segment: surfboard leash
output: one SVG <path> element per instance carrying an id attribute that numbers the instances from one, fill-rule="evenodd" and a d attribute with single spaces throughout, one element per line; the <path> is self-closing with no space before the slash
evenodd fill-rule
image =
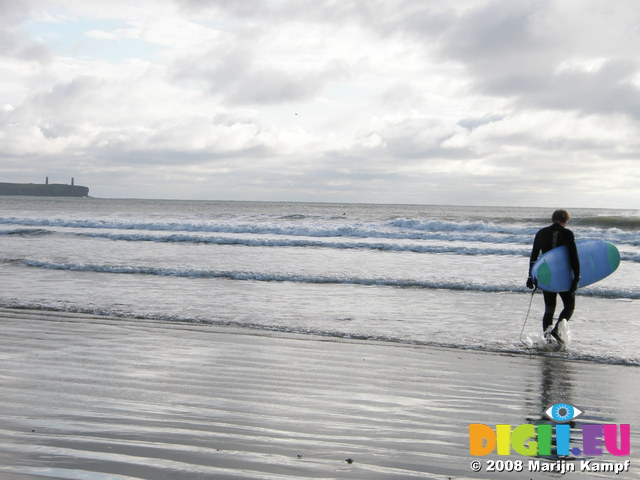
<path id="1" fill-rule="evenodd" d="M 520 336 L 520 340 L 527 350 L 530 356 L 532 355 L 530 347 L 527 344 L 523 339 L 523 333 L 530 314 L 531 309 L 533 300 L 533 297 L 535 293 L 538 288 L 536 284 L 531 294 L 530 300 L 527 312 L 521 331 Z"/>

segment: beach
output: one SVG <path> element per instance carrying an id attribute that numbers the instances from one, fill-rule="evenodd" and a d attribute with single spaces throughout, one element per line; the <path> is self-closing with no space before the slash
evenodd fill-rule
<path id="1" fill-rule="evenodd" d="M 638 154 L 640 111 L 640 3 L 631 1 L 416 1 L 168 0 L 140 2 L 0 0 L 0 367 L 0 480 L 527 480 L 640 479 L 640 172 Z"/>
<path id="2" fill-rule="evenodd" d="M 487 460 L 529 460 L 519 455 L 474 457 L 469 454 L 469 423 L 520 425 L 541 418 L 545 409 L 557 401 L 570 402 L 585 411 L 584 422 L 632 424 L 631 457 L 603 456 L 598 462 L 630 461 L 630 470 L 619 474 L 586 472 L 566 473 L 565 478 L 638 478 L 638 435 L 633 426 L 640 424 L 636 401 L 637 367 L 575 361 L 550 355 L 504 354 L 287 333 L 276 331 L 183 322 L 119 318 L 89 314 L 2 308 L 0 312 L 2 369 L 1 373 L 0 478 L 5 479 L 282 479 L 305 478 L 393 479 L 410 478 L 549 478 L 550 473 L 521 472 L 486 473 Z M 480 459 L 483 470 L 476 474 L 469 464 Z"/>
<path id="3" fill-rule="evenodd" d="M 628 210 L 574 209 L 573 231 L 579 240 L 605 239 L 620 248 L 621 260 L 618 271 L 594 285 L 579 289 L 565 349 L 548 352 L 541 334 L 542 296 L 525 288 L 531 242 L 551 212 L 540 208 L 152 200 L 130 199 L 8 197 L 0 200 L 0 412 L 0 480 L 29 479 L 97 480 L 220 479 L 430 479 L 637 478 L 638 356 L 640 284 L 640 216 Z M 541 452 L 523 455 L 513 437 L 518 431 L 536 439 L 552 422 L 544 412 L 562 402 L 585 412 L 569 422 L 568 443 L 587 452 L 583 431 L 602 425 L 630 425 L 630 453 L 625 455 Z M 494 433 L 499 425 L 510 425 L 509 435 L 478 455 L 472 455 L 470 425 L 483 425 Z M 626 468 L 618 473 L 581 470 L 583 461 Z"/>

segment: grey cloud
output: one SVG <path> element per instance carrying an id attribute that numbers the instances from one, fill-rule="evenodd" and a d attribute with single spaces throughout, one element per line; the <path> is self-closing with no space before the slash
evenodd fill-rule
<path id="1" fill-rule="evenodd" d="M 240 2 L 185 0 L 174 0 L 183 8 L 196 9 L 201 11 L 210 10 L 227 17 L 232 27 L 226 31 L 223 43 L 211 45 L 207 53 L 178 58 L 172 65 L 173 75 L 176 79 L 202 82 L 212 94 L 217 94 L 229 103 L 240 104 L 269 104 L 304 100 L 313 97 L 330 81 L 340 80 L 351 74 L 358 74 L 355 65 L 342 65 L 335 61 L 320 60 L 315 64 L 296 65 L 292 71 L 276 64 L 264 64 L 260 60 L 265 52 L 263 39 L 277 30 L 280 24 L 294 24 L 327 25 L 326 32 L 339 34 L 343 27 L 357 25 L 380 36 L 418 32 L 420 36 L 442 31 L 455 15 L 449 10 L 410 1 L 390 3 L 383 0 L 373 0 L 366 2 L 347 0 L 336 2 L 328 0 L 287 0 L 271 3 L 259 2 L 259 6 L 252 8 L 253 0 L 246 5 Z M 291 38 L 291 53 L 296 53 L 296 38 Z M 311 57 L 314 52 L 303 52 Z M 350 44 L 343 47 L 349 50 Z"/>
<path id="2" fill-rule="evenodd" d="M 178 60 L 172 65 L 173 75 L 176 80 L 186 79 L 202 82 L 213 95 L 218 95 L 224 100 L 233 104 L 267 104 L 300 101 L 311 97 L 322 88 L 329 79 L 341 74 L 341 69 L 337 64 L 323 65 L 291 71 L 263 64 L 259 61 L 260 53 L 258 45 L 255 51 L 247 47 L 234 48 L 230 51 L 223 51 L 225 46 L 218 46 L 211 49 L 206 54 Z"/>
<path id="3" fill-rule="evenodd" d="M 156 117 L 146 112 L 137 112 L 137 108 L 144 108 L 143 99 L 127 96 L 126 89 L 131 86 L 111 82 L 90 76 L 82 76 L 69 81 L 59 82 L 28 97 L 24 102 L 10 110 L 0 112 L 0 132 L 10 132 L 12 141 L 0 146 L 0 154 L 7 154 L 15 149 L 16 144 L 28 144 L 44 152 L 51 147 L 64 145 L 76 154 L 88 152 L 97 163 L 103 161 L 112 165 L 140 165 L 149 164 L 168 165 L 176 162 L 196 165 L 220 158 L 228 159 L 246 155 L 259 159 L 271 153 L 272 137 L 271 131 L 254 118 L 238 113 L 214 113 L 190 111 L 189 115 L 167 117 L 163 115 Z M 170 111 L 159 109 L 166 114 Z"/>
<path id="4" fill-rule="evenodd" d="M 500 0 L 487 3 L 481 8 L 477 8 L 463 14 L 451 26 L 443 43 L 444 50 L 447 55 L 468 63 L 474 64 L 479 68 L 486 64 L 492 65 L 501 63 L 507 58 L 518 61 L 523 52 L 531 52 L 544 45 L 546 41 L 542 35 L 538 35 L 535 26 L 537 12 L 544 3 L 539 1 L 535 2 L 521 1 L 516 2 Z M 502 67 L 511 68 L 510 64 Z"/>
<path id="5" fill-rule="evenodd" d="M 421 35 L 439 33 L 455 18 L 452 7 L 436 2 L 416 2 L 412 0 L 401 0 L 390 2 L 383 0 L 343 0 L 339 1 L 329 0 L 283 0 L 276 2 L 266 2 L 262 0 L 244 0 L 240 1 L 218 0 L 173 0 L 181 9 L 195 13 L 200 12 L 215 11 L 231 18 L 264 22 L 273 25 L 278 23 L 295 21 L 324 24 L 335 26 L 356 24 L 384 35 L 400 33 L 417 33 Z"/>
<path id="6" fill-rule="evenodd" d="M 11 0 L 0 0 L 0 55 L 21 59 L 21 60 L 42 62 L 50 60 L 51 54 L 47 47 L 40 42 L 31 39 L 22 28 L 22 24 L 28 19 L 29 9 L 28 2 L 24 2 Z"/>
<path id="7" fill-rule="evenodd" d="M 60 82 L 52 85 L 48 90 L 39 92 L 34 95 L 34 102 L 38 107 L 43 108 L 54 114 L 72 111 L 78 107 L 91 108 L 91 100 L 96 98 L 98 94 L 104 85 L 101 80 L 95 77 L 84 75 L 65 82 Z"/>
<path id="8" fill-rule="evenodd" d="M 445 146 L 445 142 L 453 137 L 461 129 L 454 125 L 450 125 L 436 118 L 409 118 L 393 121 L 381 126 L 375 130 L 370 132 L 365 136 L 378 135 L 385 146 L 372 149 L 362 149 L 362 156 L 381 156 L 387 159 L 401 159 L 407 162 L 419 162 L 429 159 L 455 159 L 472 157 L 474 155 L 466 148 L 454 148 Z"/>
<path id="9" fill-rule="evenodd" d="M 338 2 L 327 0 L 290 0 L 282 5 L 282 12 L 286 12 L 299 19 L 308 21 L 328 23 L 335 25 L 348 24 L 358 24 L 367 29 L 383 35 L 396 34 L 417 34 L 421 36 L 432 36 L 441 33 L 455 20 L 455 14 L 452 6 L 443 4 L 439 2 L 418 2 L 411 0 L 402 0 L 391 2 L 380 0 L 361 1 L 357 0 L 345 0 Z"/>
<path id="10" fill-rule="evenodd" d="M 291 75 L 275 69 L 257 69 L 248 73 L 229 90 L 229 99 L 237 104 L 248 103 L 267 104 L 271 103 L 294 102 L 309 98 L 321 89 L 324 83 L 323 79 L 325 75 L 312 73 Z"/>
<path id="11" fill-rule="evenodd" d="M 640 90 L 631 80 L 640 70 L 640 63 L 633 57 L 625 58 L 623 51 L 606 51 L 609 56 L 599 68 L 593 70 L 561 68 L 564 62 L 570 62 L 577 57 L 602 57 L 602 47 L 590 45 L 580 46 L 565 42 L 559 29 L 548 24 L 551 10 L 550 3 L 546 1 L 516 2 L 497 0 L 463 14 L 440 39 L 440 53 L 443 58 L 454 58 L 466 66 L 472 87 L 478 93 L 512 100 L 515 107 L 574 111 L 586 114 L 601 114 L 622 113 L 640 119 Z M 566 19 L 553 19 L 561 25 Z"/>
<path id="12" fill-rule="evenodd" d="M 632 78 L 640 69 L 640 63 L 624 61 L 607 61 L 601 68 L 593 72 L 573 71 L 555 73 L 523 75 L 515 74 L 483 78 L 476 85 L 485 93 L 498 96 L 512 97 L 516 105 L 520 107 L 575 111 L 587 114 L 609 114 L 622 113 L 640 119 L 640 89 L 632 82 Z"/>
<path id="13" fill-rule="evenodd" d="M 638 71 L 639 63 L 624 61 L 609 61 L 599 71 L 591 72 L 575 72 L 553 75 L 540 82 L 538 89 L 531 92 L 535 97 L 534 102 L 548 108 L 555 108 L 581 111 L 587 113 L 624 113 L 640 119 L 640 91 L 637 86 L 630 82 L 631 77 Z M 532 100 L 530 95 L 525 101 L 530 104 Z"/>
<path id="14" fill-rule="evenodd" d="M 262 14 L 270 10 L 269 2 L 262 0 L 242 0 L 238 1 L 234 0 L 174 0 L 178 7 L 187 12 L 198 13 L 214 10 L 221 11 L 231 15 L 246 17 L 250 17 Z"/>
<path id="15" fill-rule="evenodd" d="M 95 125 L 100 123 L 100 113 L 103 103 L 98 100 L 104 87 L 103 82 L 93 76 L 81 76 L 70 81 L 55 83 L 47 89 L 36 92 L 17 108 L 15 116 L 25 125 L 30 124 L 37 128 L 46 139 L 53 140 L 61 138 L 69 138 L 80 134 L 83 127 L 90 124 Z"/>
<path id="16" fill-rule="evenodd" d="M 372 0 L 368 2 L 360 2 L 352 0 L 345 0 L 338 2 L 327 0 L 286 0 L 274 2 L 266 2 L 262 0 L 244 0 L 240 1 L 226 0 L 174 0 L 178 7 L 188 12 L 197 13 L 213 12 L 231 17 L 237 17 L 245 20 L 259 20 L 278 22 L 279 20 L 288 21 L 305 20 L 317 22 L 325 22 L 333 24 L 348 21 L 352 21 L 359 18 L 371 18 L 378 5 L 381 4 L 380 0 Z"/>

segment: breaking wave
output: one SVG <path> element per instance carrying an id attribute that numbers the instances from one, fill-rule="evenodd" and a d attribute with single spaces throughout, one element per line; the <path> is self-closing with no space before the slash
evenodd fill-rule
<path id="1" fill-rule="evenodd" d="M 161 235 L 151 234 L 90 233 L 82 233 L 77 235 L 120 241 L 145 241 L 171 243 L 191 243 L 221 245 L 237 245 L 259 247 L 301 247 L 341 249 L 364 249 L 399 252 L 430 253 L 441 253 L 467 255 L 515 255 L 520 256 L 530 254 L 530 249 L 513 246 L 479 248 L 453 244 L 441 245 L 425 245 L 356 241 L 352 242 L 293 238 L 227 237 L 218 237 L 202 235 L 174 234 Z"/>
<path id="2" fill-rule="evenodd" d="M 397 219 L 384 222 L 362 222 L 348 223 L 335 221 L 319 222 L 246 221 L 239 219 L 230 219 L 226 221 L 215 221 L 143 222 L 112 220 L 62 219 L 0 217 L 0 224 L 36 227 L 149 231 L 252 234 L 263 234 L 314 237 L 339 237 L 405 239 L 442 239 L 455 240 L 459 237 L 465 241 L 516 242 L 529 242 L 531 234 L 536 230 L 529 227 L 514 227 L 507 229 L 501 226 L 483 222 L 460 223 L 445 221 L 427 221 L 407 219 Z"/>
<path id="3" fill-rule="evenodd" d="M 538 227 L 520 223 L 502 224 L 480 221 L 457 222 L 442 220 L 426 220 L 407 218 L 395 218 L 384 221 L 348 221 L 341 219 L 318 221 L 293 220 L 289 217 L 285 222 L 281 218 L 261 219 L 233 218 L 219 220 L 147 222 L 107 219 L 91 220 L 83 219 L 0 217 L 0 225 L 10 225 L 15 227 L 4 232 L 23 234 L 42 234 L 50 230 L 63 231 L 70 229 L 82 230 L 88 236 L 90 231 L 103 230 L 138 232 L 166 232 L 177 236 L 164 238 L 147 238 L 156 241 L 191 241 L 177 234 L 212 234 L 267 235 L 323 239 L 332 238 L 343 238 L 401 240 L 429 240 L 453 242 L 475 242 L 497 244 L 514 244 L 523 248 L 529 246 Z M 635 217 L 595 217 L 590 220 L 576 221 L 574 230 L 578 238 L 589 239 L 599 238 L 620 245 L 640 246 L 640 238 L 635 228 L 626 228 L 640 222 Z M 109 232 L 112 239 L 135 240 L 139 239 L 132 236 L 127 238 L 125 234 Z M 523 254 L 519 251 L 513 254 Z"/>
<path id="4" fill-rule="evenodd" d="M 469 291 L 499 293 L 515 293 L 530 292 L 523 286 L 504 284 L 484 284 L 456 281 L 444 281 L 373 277 L 347 277 L 285 273 L 258 272 L 227 270 L 215 270 L 121 265 L 93 264 L 59 263 L 24 259 L 11 259 L 3 262 L 46 269 L 115 274 L 147 275 L 175 277 L 236 280 L 240 281 L 285 282 L 315 284 L 341 284 L 405 288 L 437 289 L 461 291 Z M 616 299 L 640 299 L 640 291 L 625 289 L 609 289 L 594 287 L 579 290 L 579 294 L 586 296 Z"/>

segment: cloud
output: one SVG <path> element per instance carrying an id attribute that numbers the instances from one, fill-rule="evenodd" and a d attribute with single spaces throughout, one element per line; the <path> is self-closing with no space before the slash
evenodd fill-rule
<path id="1" fill-rule="evenodd" d="M 294 0 L 264 1 L 142 0 L 133 4 L 124 0 L 72 2 L 68 0 L 17 2 L 0 2 L 0 176 L 22 182 L 45 171 L 84 178 L 97 196 L 126 196 L 126 186 L 143 185 L 140 195 L 225 198 L 374 201 L 429 203 L 522 203 L 562 197 L 567 205 L 590 204 L 600 183 L 598 201 L 625 204 L 638 186 L 638 175 L 632 167 L 640 151 L 638 137 L 640 69 L 636 57 L 640 36 L 634 23 L 635 2 L 523 0 L 463 0 L 452 3 L 375 0 Z"/>
<path id="2" fill-rule="evenodd" d="M 639 71 L 640 62 L 625 60 L 610 60 L 594 71 L 584 71 L 566 70 L 528 82 L 519 82 L 528 87 L 522 94 L 518 101 L 526 106 L 577 111 L 587 114 L 608 114 L 621 113 L 636 118 L 640 118 L 640 90 L 633 80 Z"/>
<path id="3" fill-rule="evenodd" d="M 261 0 L 247 0 L 239 1 L 217 0 L 175 0 L 175 4 L 182 10 L 191 14 L 200 14 L 213 11 L 219 14 L 231 15 L 243 18 L 252 17 L 263 14 L 270 11 L 272 7 L 270 6 L 271 2 L 265 2 Z"/>
<path id="4" fill-rule="evenodd" d="M 203 159 L 234 155 L 244 151 L 256 152 L 270 148 L 275 142 L 272 133 L 249 114 L 243 116 L 238 113 L 225 114 L 214 102 L 210 104 L 215 114 L 201 110 L 208 105 L 199 98 L 189 98 L 165 83 L 151 80 L 153 73 L 138 70 L 135 66 L 130 69 L 130 76 L 113 80 L 87 75 L 75 77 L 69 81 L 63 81 L 35 94 L 17 108 L 8 109 L 0 122 L 6 131 L 11 132 L 13 140 L 0 147 L 0 152 L 25 155 L 62 153 L 67 151 L 100 157 L 110 155 L 112 163 L 125 163 L 136 157 L 140 160 L 146 154 L 148 159 L 142 163 L 169 163 L 172 155 L 189 156 L 189 162 L 198 161 L 197 152 Z M 146 89 L 135 88 L 136 85 L 145 85 Z"/>
<path id="5" fill-rule="evenodd" d="M 310 65 L 304 66 L 288 65 L 281 59 L 261 59 L 260 53 L 242 47 L 229 49 L 217 44 L 205 53 L 176 60 L 173 66 L 173 75 L 176 80 L 195 81 L 203 85 L 211 95 L 218 96 L 227 103 L 239 105 L 246 104 L 258 104 L 289 103 L 307 99 L 318 93 L 332 76 L 333 71 L 340 68 L 330 65 Z"/>
<path id="6" fill-rule="evenodd" d="M 453 158 L 461 155 L 468 156 L 469 152 L 460 152 L 457 146 L 451 146 L 447 143 L 457 134 L 461 132 L 461 128 L 454 124 L 450 124 L 440 118 L 427 116 L 415 111 L 411 111 L 401 115 L 391 115 L 374 119 L 371 126 L 372 130 L 367 132 L 363 137 L 376 140 L 373 146 L 380 152 L 384 151 L 387 160 L 391 160 L 391 157 L 417 161 L 426 161 L 437 159 Z M 369 156 L 373 148 L 369 148 Z"/>
<path id="7" fill-rule="evenodd" d="M 637 47 L 640 40 L 637 29 L 630 17 L 635 7 L 631 2 L 620 2 L 604 9 L 602 2 L 552 2 L 545 0 L 516 2 L 494 0 L 462 14 L 442 38 L 440 55 L 461 61 L 473 82 L 472 89 L 481 94 L 510 99 L 516 107 L 577 111 L 586 114 L 606 114 L 619 113 L 638 118 L 640 97 L 638 79 L 640 64 L 629 48 L 633 43 Z"/>
<path id="8" fill-rule="evenodd" d="M 30 39 L 27 33 L 23 30 L 22 26 L 29 14 L 29 8 L 25 2 L 17 2 L 10 0 L 0 0 L 0 56 L 5 56 L 27 61 L 33 61 L 42 62 L 50 59 L 50 52 L 42 42 Z"/>

